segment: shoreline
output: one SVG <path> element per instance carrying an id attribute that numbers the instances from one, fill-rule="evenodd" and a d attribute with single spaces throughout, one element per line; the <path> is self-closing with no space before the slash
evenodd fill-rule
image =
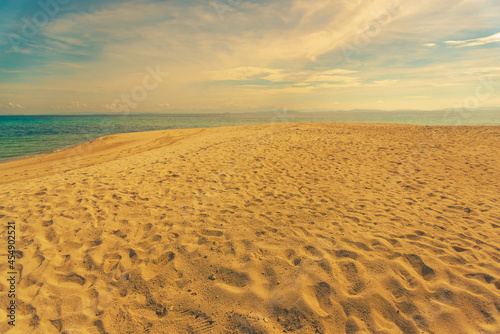
<path id="1" fill-rule="evenodd" d="M 27 172 L 31 167 L 33 175 L 26 175 L 30 178 L 58 173 L 76 168 L 77 169 L 113 160 L 119 156 L 122 157 L 125 149 L 141 151 L 141 147 L 157 140 L 170 138 L 170 132 L 174 131 L 177 133 L 172 133 L 172 139 L 174 142 L 183 137 L 185 133 L 198 132 L 204 129 L 194 128 L 190 129 L 162 130 L 143 132 L 134 132 L 104 136 L 76 145 L 49 152 L 27 157 L 4 162 L 0 162 L 0 184 L 4 184 L 23 179 L 18 170 L 22 168 Z M 116 155 L 105 157 L 96 157 L 95 161 L 85 161 L 94 157 L 103 154 L 102 150 L 108 153 L 118 146 L 122 150 Z M 162 146 L 158 141 L 150 150 Z M 142 139 L 139 137 L 149 135 L 151 138 Z"/>
<path id="2" fill-rule="evenodd" d="M 338 122 L 295 122 L 291 121 L 289 122 L 267 123 L 263 123 L 248 125 L 236 125 L 224 126 L 204 127 L 171 129 L 134 132 L 128 132 L 112 134 L 98 137 L 92 140 L 79 142 L 79 143 L 62 146 L 48 151 L 26 155 L 2 159 L 0 159 L 0 166 L 5 163 L 41 157 L 50 154 L 73 149 L 108 136 L 117 136 L 131 134 L 136 134 L 154 132 L 165 131 L 188 130 L 222 128 L 253 126 L 265 126 L 277 124 L 307 124 L 311 123 L 326 124 L 346 124 L 385 125 L 405 126 L 428 127 L 480 127 L 500 127 L 500 125 L 426 125 L 402 123 L 381 123 L 373 122 L 375 123 L 356 122 L 352 123 Z M 22 115 L 25 116 L 38 116 L 36 115 Z"/>
<path id="3" fill-rule="evenodd" d="M 46 168 L 49 162 L 51 171 L 45 170 L 40 175 L 48 175 L 60 172 L 64 169 L 55 167 L 56 163 L 66 160 L 66 166 L 65 170 L 69 170 L 73 167 L 68 164 L 77 163 L 76 168 L 80 168 L 92 165 L 96 162 L 91 162 L 87 164 L 77 164 L 85 159 L 87 153 L 97 153 L 102 149 L 99 145 L 100 142 L 107 141 L 111 138 L 117 142 L 124 141 L 136 142 L 138 146 L 142 145 L 146 142 L 139 140 L 140 136 L 155 134 L 161 137 L 170 133 L 175 136 L 179 131 L 179 141 L 182 137 L 181 133 L 185 131 L 191 132 L 204 131 L 214 129 L 218 129 L 222 130 L 234 128 L 261 127 L 273 127 L 285 125 L 315 124 L 319 125 L 371 127 L 373 126 L 386 127 L 418 127 L 431 129 L 476 128 L 500 128 L 500 125 L 421 125 L 389 123 L 348 123 L 326 122 L 281 122 L 277 123 L 269 123 L 250 125 L 216 126 L 217 127 L 172 129 L 141 132 L 133 132 L 113 134 L 95 138 L 95 139 L 74 145 L 65 146 L 58 149 L 34 155 L 20 157 L 5 161 L 0 161 L 0 184 L 8 183 L 13 181 L 9 177 L 17 173 L 15 169 L 24 168 L 28 166 L 35 167 L 39 164 Z M 114 160 L 113 158 L 99 160 L 99 163 Z M 19 176 L 14 179 L 21 180 L 23 177 Z M 137 147 L 136 153 L 140 152 L 140 148 Z M 156 149 L 162 145 L 155 145 Z"/>
<path id="4" fill-rule="evenodd" d="M 500 123 L 496 124 L 486 124 L 491 121 L 484 120 L 479 124 L 467 124 L 461 125 L 453 124 L 447 125 L 435 124 L 431 124 L 445 121 L 436 115 L 428 120 L 429 124 L 421 124 L 423 120 L 418 113 L 429 114 L 429 111 L 415 111 L 414 117 L 407 118 L 410 111 L 378 111 L 379 120 L 373 119 L 361 120 L 357 117 L 363 114 L 367 114 L 368 111 L 359 110 L 349 112 L 343 111 L 321 112 L 312 112 L 308 113 L 300 112 L 292 112 L 280 114 L 270 112 L 262 113 L 252 113 L 250 118 L 255 125 L 268 123 L 275 119 L 284 120 L 289 123 L 301 122 L 336 123 L 345 124 L 349 123 L 364 124 L 394 124 L 407 125 L 430 126 L 500 126 Z M 212 125 L 202 116 L 209 117 L 211 116 L 218 117 L 225 114 L 190 114 L 186 115 L 174 114 L 151 114 L 145 115 L 139 114 L 135 114 L 130 117 L 159 117 L 163 116 L 167 119 L 173 119 L 187 117 L 201 117 L 202 121 L 199 128 L 235 126 L 240 125 L 222 125 L 218 124 Z M 80 118 L 85 118 L 85 117 L 101 119 L 112 118 L 119 118 L 122 116 L 114 115 L 98 114 L 94 115 L 0 115 L 0 117 L 31 117 Z M 85 140 L 78 143 L 61 146 L 45 151 L 38 153 L 28 153 L 24 155 L 6 158 L 1 160 L 0 163 L 12 161 L 40 155 L 78 145 L 84 143 Z M 237 118 L 247 114 L 228 114 L 232 116 L 225 120 L 217 120 L 216 122 L 247 122 L 247 119 L 239 119 Z M 193 128 L 193 124 L 184 124 L 178 129 L 186 129 Z M 159 131 L 164 129 L 145 129 L 145 131 Z M 396 118 L 386 119 L 387 115 L 397 116 Z M 448 122 L 452 123 L 455 118 L 450 116 Z M 267 120 L 264 120 L 260 117 L 267 115 Z M 169 125 L 165 124 L 165 130 L 169 129 Z M 127 133 L 127 131 L 121 131 L 115 134 L 122 133 Z M 82 126 L 88 126 L 88 124 L 81 123 Z M 476 123 L 478 120 L 471 119 Z M 457 119 L 455 121 L 458 122 L 461 120 Z M 251 125 L 249 124 L 239 124 L 242 125 Z M 401 117 L 404 119 L 397 119 Z"/>
<path id="5" fill-rule="evenodd" d="M 83 141 L 75 144 L 67 145 L 50 150 L 26 155 L 18 156 L 2 159 L 0 159 L 0 164 L 14 161 L 21 160 L 43 156 L 48 154 L 55 153 L 69 149 L 71 149 L 81 145 L 83 145 L 90 142 L 91 141 Z M 97 137 L 100 138 L 102 137 Z"/>

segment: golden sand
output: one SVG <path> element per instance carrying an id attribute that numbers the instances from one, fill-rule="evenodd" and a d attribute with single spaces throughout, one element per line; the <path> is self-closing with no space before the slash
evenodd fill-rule
<path id="1" fill-rule="evenodd" d="M 7 280 L 0 280 L 0 333 L 424 333 L 500 333 L 500 127 L 431 127 L 400 125 L 302 123 L 163 131 L 109 136 L 69 150 L 0 165 L 0 222 L 16 222 L 18 255 L 17 316 L 15 329 L 7 324 Z M 2 228 L 1 254 L 6 255 L 6 228 Z M 6 256 L 2 256 L 0 271 L 5 278 L 8 270 Z"/>

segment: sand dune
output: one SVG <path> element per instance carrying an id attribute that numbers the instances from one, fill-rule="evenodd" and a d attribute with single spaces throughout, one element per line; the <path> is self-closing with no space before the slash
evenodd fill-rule
<path id="1" fill-rule="evenodd" d="M 413 333 L 500 333 L 500 127 L 430 127 L 399 125 L 302 123 L 168 131 L 111 136 L 82 147 L 0 165 L 0 219 L 3 225 L 14 220 L 18 228 L 18 268 L 23 270 L 17 287 L 19 308 L 15 330 L 7 324 L 5 306 L 0 309 L 0 333 Z M 2 278 L 0 304 L 7 305 L 7 282 Z M 6 261 L 0 261 L 0 272 L 7 272 Z"/>

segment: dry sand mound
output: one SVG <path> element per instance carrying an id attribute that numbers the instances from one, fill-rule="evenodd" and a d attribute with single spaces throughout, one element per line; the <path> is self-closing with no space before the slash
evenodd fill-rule
<path id="1" fill-rule="evenodd" d="M 59 153 L 0 165 L 0 219 L 4 226 L 11 220 L 18 228 L 18 268 L 21 276 L 17 288 L 17 328 L 7 326 L 5 306 L 8 302 L 6 280 L 0 280 L 0 333 L 424 333 L 500 333 L 500 200 L 499 127 L 428 127 L 397 125 L 343 124 L 275 124 L 196 130 L 169 131 L 111 136 L 91 144 L 91 149 L 76 148 Z M 0 272 L 7 273 L 6 261 L 0 261 Z"/>

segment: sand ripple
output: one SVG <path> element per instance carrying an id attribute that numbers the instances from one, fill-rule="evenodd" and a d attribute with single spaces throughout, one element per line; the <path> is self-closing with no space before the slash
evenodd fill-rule
<path id="1" fill-rule="evenodd" d="M 200 130 L 180 133 L 173 131 L 128 135 L 126 145 L 113 146 L 111 138 L 103 152 L 98 145 L 84 154 L 65 153 L 43 165 L 44 157 L 36 164 L 1 165 L 0 221 L 16 221 L 18 228 L 18 265 L 22 270 L 18 288 L 18 333 L 428 333 L 500 333 L 500 166 L 499 162 L 500 134 L 499 127 L 432 127 L 356 124 L 276 124 Z M 5 308 L 1 309 L 0 333 L 7 331 Z M 1 261 L 0 272 L 7 272 L 5 261 Z M 1 294 L 1 305 L 6 305 L 6 293 Z M 2 280 L 0 288 L 5 293 L 7 286 Z M 106 155 L 115 146 L 113 157 Z"/>

